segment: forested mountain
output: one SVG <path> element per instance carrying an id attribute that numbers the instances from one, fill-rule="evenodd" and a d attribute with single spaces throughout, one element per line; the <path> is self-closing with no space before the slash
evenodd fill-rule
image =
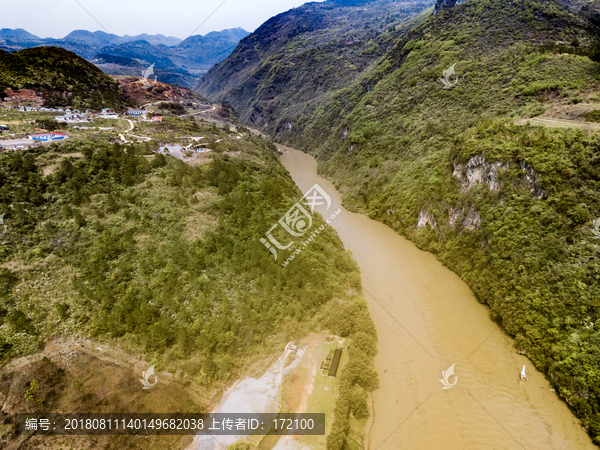
<path id="1" fill-rule="evenodd" d="M 212 99 L 229 103 L 240 111 L 242 119 L 257 125 L 264 125 L 272 133 L 279 127 L 290 128 L 291 122 L 285 119 L 299 116 L 316 108 L 328 100 L 332 93 L 351 84 L 392 47 L 396 41 L 423 17 L 416 17 L 430 4 L 417 2 L 400 2 L 392 0 L 370 1 L 328 1 L 321 3 L 309 3 L 271 18 L 238 45 L 231 55 L 211 69 L 202 79 L 197 88 L 198 92 Z"/>
<path id="2" fill-rule="evenodd" d="M 6 87 L 14 90 L 25 89 L 31 89 L 39 92 L 47 98 L 57 95 L 70 105 L 77 104 L 77 107 L 99 109 L 103 107 L 122 108 L 126 103 L 123 92 L 113 80 L 92 64 L 72 52 L 54 47 L 39 47 L 10 53 L 0 50 L 0 97 L 4 97 Z"/>
<path id="3" fill-rule="evenodd" d="M 274 17 L 242 42 L 233 54 L 205 75 L 198 89 L 208 97 L 231 103 L 245 121 L 262 127 L 278 140 L 313 153 L 320 159 L 319 170 L 342 190 L 346 206 L 385 223 L 430 251 L 461 276 L 517 343 L 518 351 L 527 355 L 546 376 L 584 424 L 596 444 L 600 444 L 600 319 L 599 246 L 593 235 L 594 220 L 600 216 L 600 140 L 594 123 L 600 115 L 600 28 L 597 20 L 598 2 L 582 4 L 550 1 L 472 0 L 462 3 L 440 0 L 434 12 L 407 27 L 403 24 L 384 46 L 382 40 L 389 31 L 373 38 L 375 56 L 384 55 L 372 67 L 363 57 L 369 46 L 363 40 L 351 54 L 348 40 L 335 47 L 327 37 L 305 38 L 325 20 L 323 11 L 351 11 L 358 15 L 383 6 L 388 2 L 351 2 L 354 6 L 338 6 L 341 1 L 304 6 L 284 21 Z M 356 34 L 367 26 L 383 30 L 383 21 L 354 20 Z M 341 68 L 353 65 L 365 69 L 361 76 L 351 76 Z M 343 64 L 320 66 L 325 61 L 337 61 L 338 53 L 348 52 Z M 528 125 L 527 121 L 549 124 L 547 128 Z M 231 74 L 237 63 L 241 73 Z M 275 43 L 268 36 L 280 36 Z"/>
<path id="4" fill-rule="evenodd" d="M 170 139 L 191 133 L 203 135 L 211 156 L 195 166 L 157 152 L 156 141 L 124 145 L 107 141 L 112 134 L 95 134 L 29 150 L 0 154 L 0 205 L 8 228 L 0 248 L 0 390 L 3 406 L 0 418 L 5 444 L 17 446 L 29 437 L 13 434 L 15 413 L 72 410 L 84 407 L 97 412 L 120 412 L 129 401 L 136 411 L 210 412 L 209 400 L 220 388 L 246 374 L 253 364 L 262 367 L 291 340 L 303 338 L 308 332 L 330 332 L 353 339 L 344 371 L 352 403 L 343 397 L 348 414 L 360 407 L 362 418 L 367 410 L 365 390 L 373 390 L 378 384 L 372 361 L 376 346 L 376 333 L 364 301 L 357 296 L 361 285 L 359 270 L 335 232 L 319 214 L 312 219 L 322 229 L 319 240 L 296 256 L 293 271 L 284 271 L 258 239 L 303 195 L 280 163 L 275 145 L 240 126 L 236 132 L 190 119 L 172 118 L 151 126 Z M 158 393 L 146 396 L 129 368 L 123 385 L 116 390 L 114 404 L 93 384 L 98 360 L 77 357 L 81 368 L 62 364 L 59 358 L 32 357 L 16 369 L 6 363 L 19 357 L 50 350 L 52 339 L 90 339 L 114 350 L 123 348 L 131 355 L 145 354 L 163 371 L 177 374 L 163 391 L 169 400 L 159 401 Z M 185 396 L 178 402 L 168 395 L 179 384 L 185 385 L 184 394 L 201 388 L 206 398 L 199 402 Z M 103 385 L 122 369 L 113 362 L 102 367 Z M 162 448 L 163 436 L 150 436 L 146 448 Z M 48 445 L 44 437 L 33 436 L 31 447 Z M 140 445 L 130 437 L 122 449 Z"/>

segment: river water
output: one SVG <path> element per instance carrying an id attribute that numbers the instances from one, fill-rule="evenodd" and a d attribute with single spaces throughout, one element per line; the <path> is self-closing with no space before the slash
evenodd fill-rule
<path id="1" fill-rule="evenodd" d="M 316 208 L 326 218 L 340 206 L 342 213 L 330 222 L 360 267 L 365 297 L 378 332 L 378 353 L 375 362 L 382 386 L 373 394 L 374 421 L 369 440 L 369 449 L 537 449 L 597 449 L 583 430 L 580 422 L 550 388 L 549 382 L 535 369 L 527 358 L 516 353 L 512 340 L 490 318 L 488 308 L 479 303 L 467 285 L 431 254 L 423 251 L 388 227 L 363 215 L 350 212 L 341 207 L 341 196 L 329 182 L 317 174 L 314 157 L 279 144 L 283 154 L 280 159 L 304 194 L 317 182 L 331 197 L 333 205 L 325 211 L 325 205 Z M 448 378 L 449 389 L 444 389 L 442 372 L 454 364 L 455 375 Z M 519 374 L 524 364 L 529 381 L 521 381 Z M 292 261 L 284 270 L 294 270 Z"/>

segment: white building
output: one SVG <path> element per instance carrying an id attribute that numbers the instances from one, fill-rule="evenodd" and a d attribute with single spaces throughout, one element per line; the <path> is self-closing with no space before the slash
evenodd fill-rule
<path id="1" fill-rule="evenodd" d="M 145 116 L 148 112 L 147 110 L 128 110 L 126 113 L 126 115 L 141 116 Z"/>

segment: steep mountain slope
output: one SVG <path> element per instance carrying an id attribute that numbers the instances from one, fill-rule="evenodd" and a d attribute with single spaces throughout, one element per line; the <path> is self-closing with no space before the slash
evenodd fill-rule
<path id="1" fill-rule="evenodd" d="M 256 125 L 265 125 L 265 129 L 271 132 L 276 131 L 277 119 L 288 118 L 280 126 L 286 127 L 300 115 L 313 111 L 329 98 L 330 93 L 351 83 L 392 47 L 395 41 L 407 31 L 409 19 L 414 18 L 428 5 L 424 3 L 377 0 L 355 2 L 330 0 L 322 3 L 309 3 L 269 19 L 251 35 L 244 39 L 230 56 L 210 70 L 202 79 L 196 90 L 208 98 L 229 103 L 241 112 L 241 118 Z"/>
<path id="2" fill-rule="evenodd" d="M 52 47 L 40 47 L 12 53 L 8 53 L 0 50 L 0 94 L 8 87 L 14 90 L 25 89 L 31 89 L 48 96 L 55 94 L 62 99 L 63 95 L 68 95 L 67 99 L 77 103 L 83 108 L 87 107 L 98 109 L 105 107 L 122 108 L 126 102 L 123 96 L 123 92 L 113 80 L 93 65 L 73 53 L 63 49 Z"/>
<path id="3" fill-rule="evenodd" d="M 276 70 L 252 73 L 224 89 L 209 72 L 200 92 L 231 100 L 245 120 L 261 125 L 279 140 L 314 153 L 320 160 L 319 170 L 342 190 L 346 206 L 387 224 L 439 258 L 463 278 L 509 334 L 515 337 L 519 352 L 526 354 L 550 379 L 560 395 L 583 422 L 596 444 L 600 446 L 600 322 L 599 246 L 594 237 L 600 223 L 591 221 L 600 216 L 600 140 L 597 133 L 583 131 L 586 117 L 594 118 L 600 109 L 600 30 L 590 11 L 597 10 L 598 2 L 589 3 L 585 9 L 569 3 L 568 8 L 552 1 L 472 0 L 458 5 L 453 1 L 439 1 L 433 14 L 402 37 L 384 57 L 354 83 L 331 94 L 330 101 L 311 112 L 300 104 L 298 110 L 274 108 L 267 122 L 256 107 L 280 86 Z M 560 118 L 573 123 L 573 129 L 546 129 L 514 124 L 535 116 Z M 302 73 L 313 62 L 295 60 L 294 73 Z M 269 55 L 253 63 L 258 66 L 270 64 Z M 232 57 L 253 37 L 243 41 Z M 222 70 L 227 60 L 215 69 Z"/>

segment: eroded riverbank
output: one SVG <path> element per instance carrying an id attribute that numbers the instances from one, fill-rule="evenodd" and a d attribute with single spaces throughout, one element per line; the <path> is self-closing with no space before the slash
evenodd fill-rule
<path id="1" fill-rule="evenodd" d="M 373 394 L 375 417 L 369 441 L 371 449 L 516 449 L 597 449 L 568 408 L 550 388 L 548 381 L 535 369 L 526 357 L 516 354 L 512 340 L 490 319 L 488 309 L 478 302 L 466 284 L 431 254 L 423 251 L 388 227 L 359 214 L 352 213 L 342 208 L 342 213 L 331 223 L 360 266 L 365 296 L 378 332 L 378 354 L 375 360 L 382 386 Z M 317 182 L 332 197 L 332 205 L 326 213 L 341 207 L 341 196 L 331 183 L 316 174 L 316 161 L 311 156 L 278 144 L 284 153 L 280 159 L 304 193 Z M 454 363 L 457 385 L 445 391 L 439 378 Z M 530 381 L 520 382 L 519 373 L 525 364 Z M 325 206 L 315 208 L 326 217 Z M 292 263 L 283 270 L 294 270 Z"/>

